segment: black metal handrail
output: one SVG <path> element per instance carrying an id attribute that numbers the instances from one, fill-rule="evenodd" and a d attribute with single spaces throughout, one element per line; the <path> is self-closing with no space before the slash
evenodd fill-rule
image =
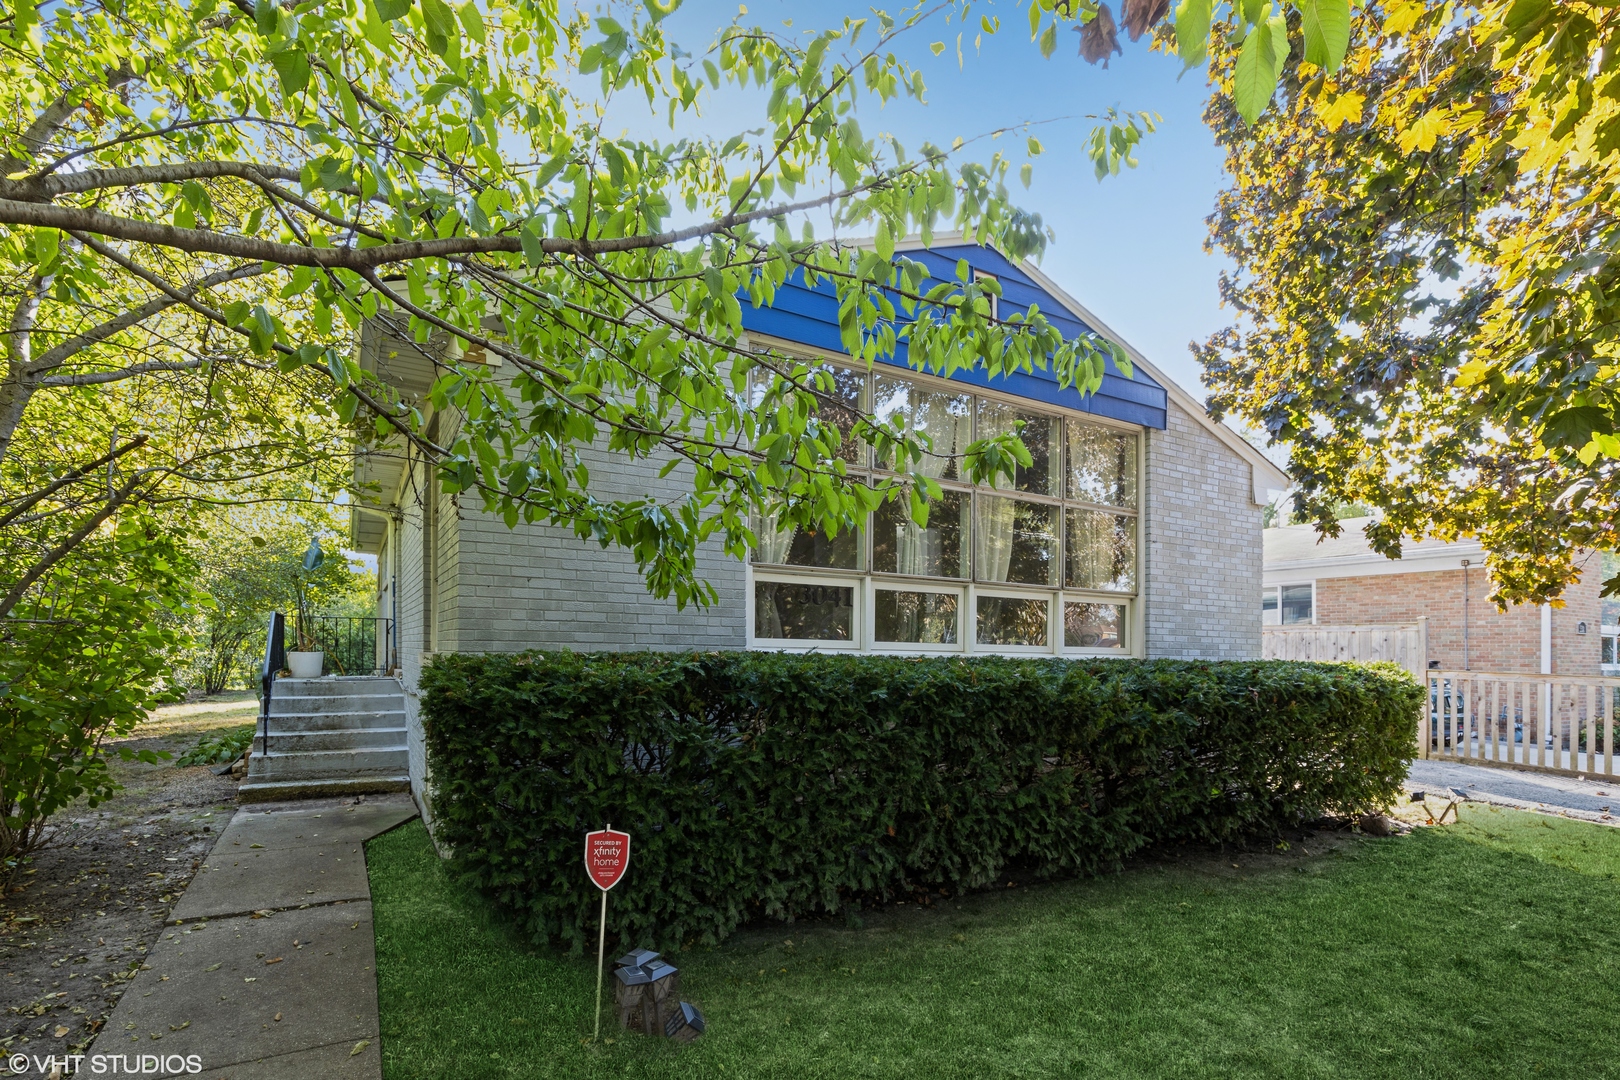
<path id="1" fill-rule="evenodd" d="M 260 680 L 261 690 L 261 740 L 260 745 L 267 753 L 268 745 L 268 727 L 274 682 L 277 675 L 285 666 L 285 616 L 279 612 L 272 612 L 269 618 L 265 651 Z"/>
<path id="2" fill-rule="evenodd" d="M 303 647 L 311 646 L 324 654 L 323 674 L 350 675 L 385 674 L 397 666 L 391 619 L 366 617 L 302 615 L 298 621 L 298 639 Z"/>

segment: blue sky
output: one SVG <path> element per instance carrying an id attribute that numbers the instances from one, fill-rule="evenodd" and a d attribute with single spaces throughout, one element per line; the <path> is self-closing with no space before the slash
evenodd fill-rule
<path id="1" fill-rule="evenodd" d="M 1042 269 L 1200 400 L 1205 396 L 1187 342 L 1203 339 L 1229 322 L 1231 314 L 1219 305 L 1216 282 L 1225 259 L 1203 253 L 1206 218 L 1223 183 L 1222 158 L 1200 116 L 1208 90 L 1201 68 L 1180 75 L 1180 60 L 1148 52 L 1146 38 L 1113 57 L 1108 68 L 1092 67 L 1078 57 L 1078 34 L 1067 32 L 1048 61 L 1028 39 L 1026 6 L 1006 3 L 977 5 L 969 28 L 936 20 L 897 40 L 893 50 L 922 68 L 929 90 L 926 108 L 907 101 L 867 110 L 859 117 L 866 134 L 892 133 L 913 153 L 926 139 L 942 145 L 1018 122 L 1070 117 L 1037 130 L 1047 152 L 1036 160 L 1033 184 L 1027 192 L 1013 180 L 1015 197 L 1025 208 L 1040 214 L 1057 235 L 1041 264 Z M 1160 113 L 1164 124 L 1140 146 L 1138 167 L 1097 182 L 1083 145 L 1093 123 L 1082 117 L 1112 107 Z M 792 18 L 794 31 L 821 28 L 869 11 L 855 3 L 751 0 L 745 22 L 773 28 Z M 736 3 L 688 0 L 667 27 L 682 45 L 697 52 L 737 13 Z M 726 135 L 758 124 L 756 104 L 744 98 L 713 102 L 702 125 L 707 133 Z M 979 13 L 999 15 L 1003 29 L 974 52 L 973 39 Z M 995 147 L 1022 154 L 1023 136 L 983 144 L 975 156 L 988 157 Z M 955 39 L 964 30 L 962 68 L 957 67 Z M 950 46 L 937 58 L 928 43 L 943 40 Z"/>

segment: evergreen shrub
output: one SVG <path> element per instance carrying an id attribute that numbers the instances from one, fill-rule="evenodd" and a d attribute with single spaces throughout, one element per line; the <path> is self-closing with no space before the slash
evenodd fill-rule
<path id="1" fill-rule="evenodd" d="M 902 897 L 916 890 L 970 890 L 1004 882 L 1010 872 L 1037 878 L 1108 871 L 1146 844 L 1180 841 L 1218 842 L 1387 804 L 1398 791 L 1414 741 L 1423 690 L 1392 665 L 798 655 L 774 653 L 536 653 L 438 656 L 422 674 L 422 699 L 436 835 L 469 877 L 536 936 L 577 950 L 594 941 L 600 896 L 584 875 L 582 834 L 609 824 L 632 835 L 630 869 L 611 897 L 609 926 L 622 944 L 659 946 L 718 941 L 749 918 L 792 919 Z"/>

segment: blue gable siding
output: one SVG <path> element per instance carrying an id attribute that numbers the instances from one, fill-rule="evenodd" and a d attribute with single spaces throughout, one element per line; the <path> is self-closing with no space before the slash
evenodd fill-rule
<path id="1" fill-rule="evenodd" d="M 1167 394 L 1163 387 L 1138 368 L 1129 379 L 1109 360 L 1101 386 L 1095 394 L 1084 395 L 1074 388 L 1060 388 L 1055 374 L 1047 369 L 992 379 L 982 371 L 959 371 L 951 380 L 1160 430 L 1166 427 Z M 837 326 L 837 301 L 833 286 L 825 281 L 808 290 L 798 275 L 778 291 L 773 307 L 754 308 L 743 296 L 743 326 L 751 332 L 768 335 L 833 355 L 844 352 Z M 973 267 L 998 278 L 1003 290 L 1002 305 L 1025 310 L 1033 303 L 1068 338 L 1090 329 L 1003 255 L 991 248 L 961 245 L 904 252 L 907 256 L 926 265 L 935 281 L 954 281 L 957 259 L 964 259 Z M 900 344 L 896 356 L 880 363 L 908 369 L 905 343 Z"/>

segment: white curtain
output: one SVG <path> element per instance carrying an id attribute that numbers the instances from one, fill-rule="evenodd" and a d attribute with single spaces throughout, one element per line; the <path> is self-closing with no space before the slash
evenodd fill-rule
<path id="1" fill-rule="evenodd" d="M 980 495 L 977 500 L 978 511 L 975 530 L 975 557 L 978 578 L 989 581 L 1007 581 L 1013 551 L 1016 504 L 1010 499 Z"/>
<path id="2" fill-rule="evenodd" d="M 916 464 L 916 470 L 932 478 L 959 477 L 964 473 L 960 462 L 950 456 L 962 454 L 971 440 L 971 412 L 968 399 L 954 395 L 913 390 L 912 430 L 927 434 L 934 452 Z"/>
<path id="3" fill-rule="evenodd" d="M 794 534 L 792 530 L 778 530 L 775 515 L 759 516 L 755 515 L 752 524 L 758 543 L 755 552 L 754 561 L 761 563 L 782 564 L 786 561 Z"/>

